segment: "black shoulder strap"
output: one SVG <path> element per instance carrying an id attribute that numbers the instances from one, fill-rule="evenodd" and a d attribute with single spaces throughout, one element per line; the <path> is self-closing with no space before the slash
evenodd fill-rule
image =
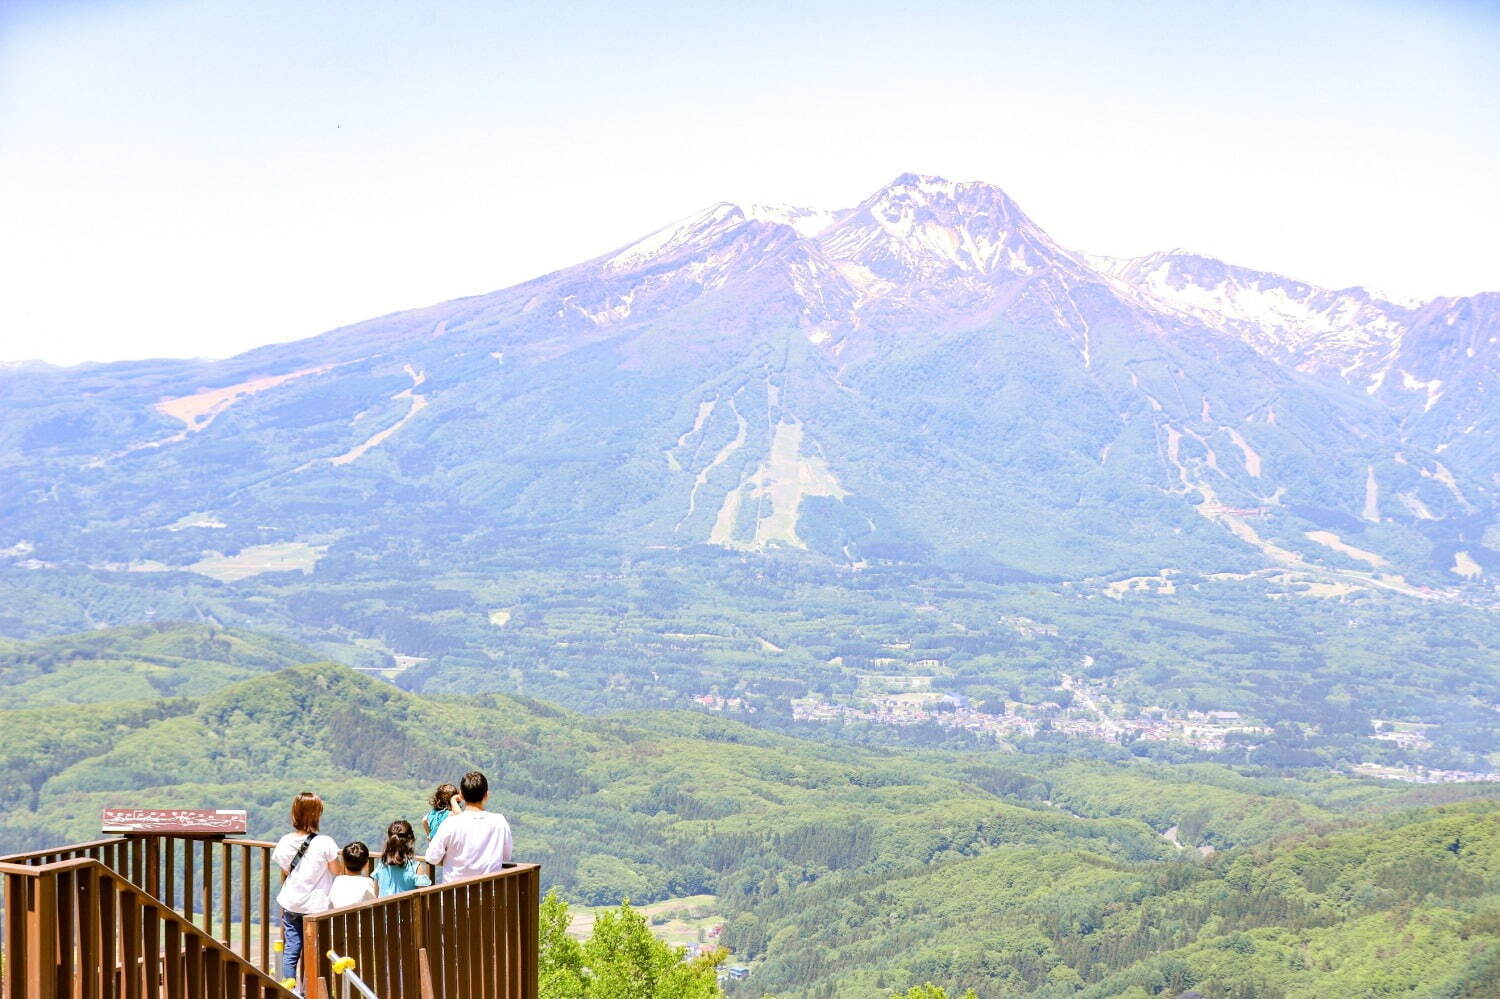
<path id="1" fill-rule="evenodd" d="M 316 838 L 316 834 L 308 834 L 290 863 L 288 873 L 294 872 L 308 849 L 312 841 Z"/>

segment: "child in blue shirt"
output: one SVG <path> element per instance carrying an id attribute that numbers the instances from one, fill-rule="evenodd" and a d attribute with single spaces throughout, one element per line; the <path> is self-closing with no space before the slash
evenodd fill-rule
<path id="1" fill-rule="evenodd" d="M 416 856 L 414 831 L 410 823 L 403 819 L 397 819 L 388 826 L 386 844 L 374 871 L 374 877 L 380 896 L 384 897 L 417 888 L 430 886 L 432 882 L 425 872 Z"/>
<path id="2" fill-rule="evenodd" d="M 430 810 L 422 821 L 424 833 L 429 840 L 435 836 L 442 822 L 453 813 L 455 801 L 461 800 L 456 786 L 450 783 L 443 783 L 437 788 L 430 800 Z"/>
<path id="3" fill-rule="evenodd" d="M 456 786 L 450 783 L 445 783 L 438 786 L 430 799 L 430 810 L 422 821 L 423 829 L 429 843 L 437 833 L 440 826 L 454 811 L 462 808 L 462 800 Z M 433 870 L 433 883 L 442 883 L 442 869 L 436 866 Z"/>

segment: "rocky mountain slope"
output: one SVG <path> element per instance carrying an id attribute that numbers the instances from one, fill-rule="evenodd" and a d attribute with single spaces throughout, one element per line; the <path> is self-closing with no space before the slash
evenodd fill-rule
<path id="1" fill-rule="evenodd" d="M 0 371 L 0 551 L 13 564 L 110 570 L 177 568 L 244 553 L 292 569 L 304 554 L 354 557 L 399 536 L 460 562 L 476 540 L 503 546 L 540 535 L 606 557 L 666 545 L 809 553 L 847 564 L 907 559 L 1062 578 L 1168 566 L 1206 571 L 1295 566 L 1413 593 L 1484 582 L 1500 569 L 1495 533 L 1496 295 L 1399 306 L 1359 289 L 1333 291 L 1179 252 L 1119 262 L 1061 248 L 998 187 L 906 174 L 847 211 L 719 204 L 600 257 L 505 290 L 377 319 L 219 362 L 164 361 Z"/>

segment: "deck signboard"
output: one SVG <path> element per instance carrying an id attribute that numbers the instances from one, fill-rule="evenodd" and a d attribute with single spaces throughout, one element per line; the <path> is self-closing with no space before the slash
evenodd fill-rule
<path id="1" fill-rule="evenodd" d="M 101 832 L 105 833 L 147 835 L 214 836 L 243 835 L 247 830 L 247 812 L 242 809 L 189 809 L 107 808 L 103 811 Z"/>

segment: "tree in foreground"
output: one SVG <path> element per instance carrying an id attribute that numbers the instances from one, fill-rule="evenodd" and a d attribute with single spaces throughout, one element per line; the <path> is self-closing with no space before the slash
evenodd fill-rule
<path id="1" fill-rule="evenodd" d="M 616 909 L 599 913 L 588 941 L 581 943 L 566 935 L 570 919 L 567 904 L 550 891 L 540 907 L 539 932 L 539 999 L 717 999 L 721 996 L 716 969 L 728 954 L 721 949 L 684 961 L 684 949 L 672 947 L 653 936 L 644 917 L 626 902 Z"/>
<path id="2" fill-rule="evenodd" d="M 944 988 L 928 983 L 924 985 L 915 986 L 903 993 L 896 993 L 891 999 L 949 999 L 949 995 Z M 963 993 L 960 999 L 977 999 L 975 992 L 972 988 Z"/>

